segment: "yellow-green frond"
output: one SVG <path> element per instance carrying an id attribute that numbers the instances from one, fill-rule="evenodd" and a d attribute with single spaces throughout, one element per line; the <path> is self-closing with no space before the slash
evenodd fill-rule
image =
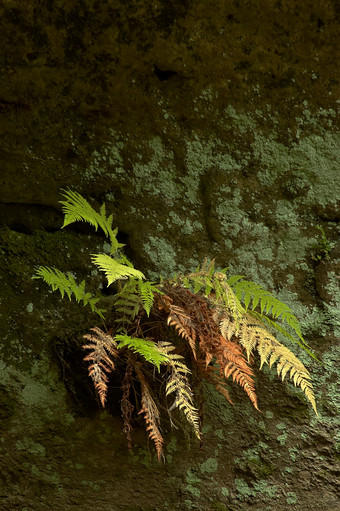
<path id="1" fill-rule="evenodd" d="M 121 279 L 125 279 L 131 277 L 142 279 L 144 278 L 144 274 L 140 271 L 126 265 L 122 264 L 108 255 L 104 254 L 92 254 L 92 262 L 98 266 L 100 270 L 104 271 L 105 274 L 108 281 L 108 286 L 117 280 Z"/>

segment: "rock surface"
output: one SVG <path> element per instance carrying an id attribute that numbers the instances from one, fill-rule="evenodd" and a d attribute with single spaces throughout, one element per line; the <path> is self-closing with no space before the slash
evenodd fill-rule
<path id="1" fill-rule="evenodd" d="M 340 336 L 339 235 L 340 147 L 338 41 L 339 13 L 335 2 L 268 1 L 264 3 L 193 0 L 167 2 L 74 0 L 50 2 L 6 0 L 0 8 L 0 44 L 3 49 L 0 100 L 2 155 L 0 175 L 0 277 L 1 281 L 0 404 L 1 482 L 0 509 L 25 511 L 76 510 L 140 511 L 186 509 L 221 511 L 280 511 L 339 511 L 339 340 Z M 167 432 L 166 465 L 158 465 L 151 445 L 147 446 L 144 431 L 136 425 L 134 454 L 128 455 L 118 410 L 100 411 L 88 382 L 80 348 L 81 336 L 96 321 L 83 308 L 48 292 L 44 284 L 31 279 L 36 264 L 54 266 L 91 281 L 92 291 L 100 285 L 99 275 L 91 275 L 90 253 L 105 250 L 105 239 L 88 229 L 72 228 L 59 232 L 62 218 L 59 202 L 61 188 L 75 189 L 99 205 L 105 200 L 133 263 L 152 278 L 194 268 L 207 256 L 269 289 L 290 306 L 301 321 L 305 337 L 323 366 L 296 350 L 313 375 L 320 417 L 316 418 L 299 391 L 276 380 L 273 370 L 259 373 L 257 383 L 261 414 L 252 409 L 238 389 L 233 390 L 234 408 L 207 385 L 203 446 L 187 442 L 179 432 Z M 322 227 L 332 250 L 325 252 L 318 226 Z"/>

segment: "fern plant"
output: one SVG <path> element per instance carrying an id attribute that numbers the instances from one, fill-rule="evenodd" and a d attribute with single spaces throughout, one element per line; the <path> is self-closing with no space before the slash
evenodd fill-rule
<path id="1" fill-rule="evenodd" d="M 188 422 L 197 438 L 201 438 L 200 414 L 195 403 L 195 390 L 191 380 L 192 373 L 213 383 L 218 391 L 231 402 L 226 382 L 231 379 L 242 388 L 255 408 L 259 410 L 254 379 L 254 352 L 260 356 L 260 370 L 265 363 L 271 367 L 275 364 L 280 379 L 290 378 L 295 386 L 299 386 L 317 414 L 310 374 L 300 360 L 284 345 L 277 340 L 274 334 L 278 332 L 290 341 L 294 341 L 311 356 L 315 358 L 304 339 L 297 319 L 290 308 L 256 283 L 247 280 L 241 275 L 227 276 L 227 269 L 217 270 L 213 261 L 206 261 L 192 273 L 180 274 L 159 283 L 150 282 L 125 256 L 117 239 L 117 229 L 112 228 L 112 215 L 106 217 L 105 204 L 97 212 L 78 192 L 63 191 L 62 208 L 65 216 L 63 228 L 75 221 L 89 222 L 95 229 L 101 228 L 110 243 L 110 254 L 92 254 L 91 260 L 105 275 L 108 287 L 114 284 L 114 317 L 104 331 L 95 325 L 84 337 L 87 354 L 84 359 L 89 364 L 89 373 L 102 406 L 105 407 L 110 386 L 110 375 L 115 369 L 116 360 L 124 369 L 121 384 L 121 407 L 124 431 L 131 449 L 135 405 L 144 418 L 148 435 L 153 440 L 159 460 L 163 456 L 162 409 L 167 409 L 171 424 L 179 424 L 181 415 Z M 33 278 L 43 279 L 52 289 L 91 308 L 102 320 L 106 320 L 105 310 L 96 306 L 101 298 L 85 291 L 85 281 L 78 285 L 72 275 L 66 275 L 56 268 L 39 266 Z"/>

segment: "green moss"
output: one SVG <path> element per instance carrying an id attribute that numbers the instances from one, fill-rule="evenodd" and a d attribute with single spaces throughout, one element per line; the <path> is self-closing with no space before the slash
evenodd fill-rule
<path id="1" fill-rule="evenodd" d="M 31 439 L 30 438 L 26 438 L 22 440 L 18 440 L 16 443 L 16 448 L 20 451 L 25 451 L 29 453 L 34 455 L 38 455 L 44 457 L 46 456 L 46 451 L 44 446 L 40 444 L 35 442 Z"/>
<path id="2" fill-rule="evenodd" d="M 257 446 L 253 448 L 244 450 L 241 458 L 235 458 L 234 462 L 238 466 L 245 472 L 250 472 L 258 479 L 265 479 L 269 477 L 274 471 L 274 467 L 271 463 L 266 460 L 266 450 L 268 453 L 272 450 L 268 450 L 268 445 L 260 441 Z"/>
<path id="3" fill-rule="evenodd" d="M 215 502 L 211 504 L 212 508 L 212 511 L 231 511 L 230 508 L 231 507 L 226 506 L 224 503 L 220 502 Z"/>

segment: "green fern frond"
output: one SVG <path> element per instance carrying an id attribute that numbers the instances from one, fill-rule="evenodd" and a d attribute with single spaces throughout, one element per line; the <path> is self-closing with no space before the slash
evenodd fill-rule
<path id="1" fill-rule="evenodd" d="M 226 275 L 227 268 L 220 271 L 215 270 L 214 260 L 208 262 L 206 258 L 201 268 L 199 267 L 194 272 L 184 276 L 179 275 L 173 279 L 174 284 L 178 283 L 184 287 L 192 290 L 194 294 L 202 293 L 209 301 L 218 305 L 222 305 L 232 312 L 235 322 L 239 322 L 239 321 L 245 312 L 245 310 L 241 303 L 239 298 L 234 291 Z"/>
<path id="2" fill-rule="evenodd" d="M 286 330 L 283 328 L 281 332 L 289 338 L 298 344 L 304 349 L 309 348 L 309 347 L 302 335 L 298 319 L 295 316 L 289 306 L 279 300 L 268 291 L 264 289 L 259 285 L 251 281 L 243 280 L 242 276 L 237 275 L 230 278 L 228 281 L 239 300 L 243 302 L 246 312 L 250 307 L 253 312 L 259 305 L 260 311 L 260 316 L 265 317 L 269 315 L 274 319 L 279 319 L 290 327 L 291 327 L 300 340 L 298 341 L 290 335 L 286 335 Z"/>
<path id="3" fill-rule="evenodd" d="M 89 305 L 92 311 L 98 314 L 102 318 L 104 319 L 104 315 L 105 309 L 100 309 L 96 307 L 96 303 L 101 299 L 95 297 L 89 292 L 85 292 L 85 282 L 84 280 L 78 285 L 75 281 L 74 277 L 70 274 L 66 275 L 55 267 L 50 268 L 50 267 L 39 266 L 36 270 L 35 275 L 31 278 L 36 279 L 42 279 L 49 285 L 50 285 L 53 291 L 59 290 L 63 299 L 65 293 L 71 301 L 73 295 L 78 303 L 82 301 L 84 306 Z"/>
<path id="4" fill-rule="evenodd" d="M 122 332 L 127 333 L 126 330 L 128 325 L 131 325 L 140 310 L 141 304 L 141 299 L 138 293 L 137 286 L 137 279 L 129 278 L 123 285 L 121 290 L 116 294 L 114 303 L 115 317 L 115 322 L 118 323 L 117 332 L 120 333 Z"/>
<path id="5" fill-rule="evenodd" d="M 155 283 L 148 281 L 143 281 L 139 278 L 137 282 L 137 287 L 139 295 L 141 299 L 142 305 L 148 317 L 154 301 L 154 294 L 156 293 L 163 294 L 155 284 Z"/>
<path id="6" fill-rule="evenodd" d="M 127 347 L 140 355 L 148 362 L 149 362 L 157 367 L 158 371 L 160 370 L 160 365 L 164 363 L 168 363 L 168 358 L 166 354 L 161 352 L 157 346 L 154 342 L 146 339 L 134 338 L 123 334 L 119 334 L 114 337 L 115 342 L 117 342 L 118 349 L 125 347 Z"/>
<path id="7" fill-rule="evenodd" d="M 118 231 L 117 229 L 113 230 L 112 227 L 113 216 L 106 217 L 106 213 L 105 202 L 101 207 L 99 213 L 93 208 L 84 197 L 77 192 L 69 190 L 63 190 L 62 196 L 67 200 L 61 201 L 62 206 L 62 210 L 65 216 L 62 228 L 63 228 L 72 223 L 78 221 L 83 221 L 91 224 L 97 230 L 99 226 L 109 238 L 111 243 L 111 253 L 114 253 L 121 247 L 125 245 L 118 243 L 116 236 Z"/>
<path id="8" fill-rule="evenodd" d="M 200 429 L 200 424 L 198 412 L 193 403 L 193 394 L 186 375 L 191 372 L 183 362 L 184 358 L 180 355 L 171 352 L 176 348 L 171 343 L 167 342 L 159 342 L 158 345 L 160 350 L 167 356 L 168 360 L 167 364 L 171 370 L 171 374 L 168 379 L 166 385 L 166 395 L 175 393 L 176 397 L 172 405 L 169 409 L 169 413 L 175 408 L 177 408 L 183 412 L 187 420 L 192 426 L 196 435 L 199 439 L 201 438 Z"/>
<path id="9" fill-rule="evenodd" d="M 141 279 L 145 278 L 143 273 L 133 268 L 119 262 L 108 255 L 104 254 L 92 254 L 92 262 L 98 266 L 100 270 L 105 272 L 108 282 L 108 286 L 117 280 L 121 279 L 125 279 L 131 277 Z"/>

